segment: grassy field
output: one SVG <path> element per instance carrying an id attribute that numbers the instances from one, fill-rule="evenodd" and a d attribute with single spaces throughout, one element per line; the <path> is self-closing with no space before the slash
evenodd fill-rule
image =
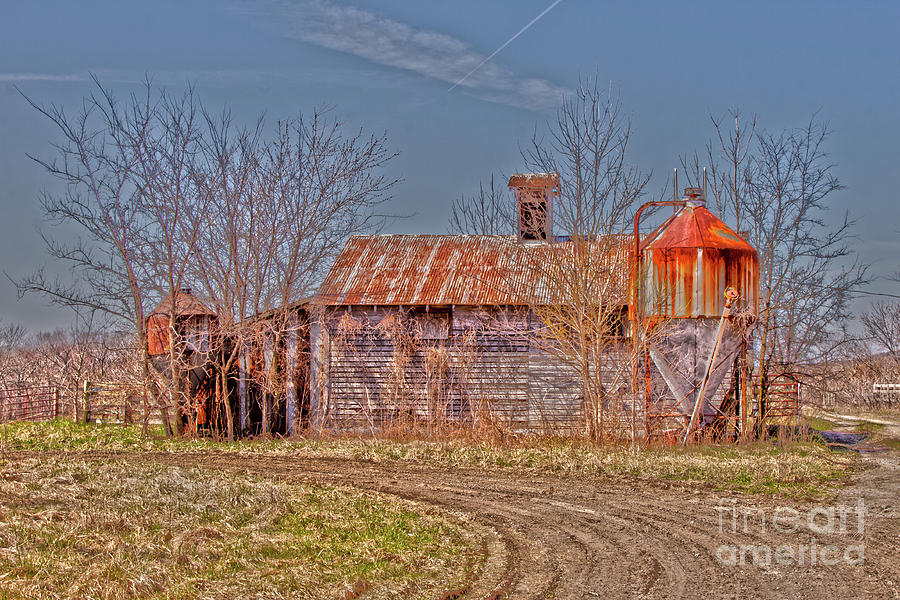
<path id="1" fill-rule="evenodd" d="M 316 486 L 238 472 L 175 465 L 167 455 L 204 453 L 200 464 L 210 464 L 215 457 L 236 454 L 253 457 L 341 458 L 381 462 L 405 461 L 445 468 L 483 468 L 568 476 L 678 482 L 715 489 L 808 499 L 829 496 L 857 463 L 850 454 L 834 454 L 814 443 L 775 444 L 640 451 L 617 447 L 600 447 L 571 440 L 528 437 L 502 444 L 467 440 L 439 442 L 338 438 L 239 441 L 231 444 L 206 440 L 167 440 L 158 430 L 145 437 L 137 426 L 81 424 L 60 420 L 48 423 L 15 423 L 0 425 L 0 598 L 102 598 L 106 599 L 269 598 L 389 598 L 397 596 L 435 598 L 457 586 L 479 568 L 481 554 L 460 522 L 415 503 L 356 489 Z"/>
<path id="2" fill-rule="evenodd" d="M 398 593 L 428 598 L 454 586 L 463 574 L 465 541 L 450 523 L 412 504 L 366 492 L 315 487 L 193 468 L 186 469 L 149 463 L 100 462 L 59 455 L 2 462 L 0 477 L 0 597 L 7 598 L 346 598 L 366 588 L 366 597 L 389 598 Z"/>
<path id="3" fill-rule="evenodd" d="M 704 446 L 681 449 L 655 449 L 638 451 L 617 447 L 602 447 L 570 440 L 527 437 L 506 444 L 472 441 L 397 441 L 367 438 L 294 438 L 286 440 L 249 440 L 229 444 L 207 440 L 167 440 L 157 432 L 143 438 L 139 428 L 110 425 L 88 425 L 59 420 L 51 423 L 15 423 L 0 426 L 0 448 L 9 451 L 111 451 L 217 452 L 305 457 L 326 457 L 386 461 L 411 461 L 438 466 L 510 468 L 534 472 L 592 476 L 613 476 L 655 480 L 691 482 L 724 490 L 802 498 L 817 498 L 829 495 L 854 466 L 854 457 L 846 454 L 836 455 L 819 444 L 798 442 L 787 444 L 761 443 L 742 446 Z"/>

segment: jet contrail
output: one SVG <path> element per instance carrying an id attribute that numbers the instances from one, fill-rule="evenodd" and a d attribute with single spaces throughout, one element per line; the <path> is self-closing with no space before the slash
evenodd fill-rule
<path id="1" fill-rule="evenodd" d="M 544 16 L 558 4 L 563 0 L 554 0 L 551 4 L 515 34 L 458 81 L 449 88 L 448 92 L 453 90 L 496 55 Z"/>

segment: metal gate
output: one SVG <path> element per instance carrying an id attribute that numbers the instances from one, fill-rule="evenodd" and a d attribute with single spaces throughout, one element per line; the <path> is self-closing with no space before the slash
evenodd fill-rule
<path id="1" fill-rule="evenodd" d="M 0 423 L 15 421 L 41 421 L 54 419 L 60 415 L 59 390 L 55 385 L 38 386 L 0 389 Z"/>
<path id="2" fill-rule="evenodd" d="M 758 397 L 758 380 L 754 382 L 754 395 L 756 400 L 753 412 L 753 416 L 764 421 L 770 421 L 781 418 L 793 418 L 799 416 L 802 403 L 802 390 L 800 382 L 786 376 L 779 376 L 771 379 L 767 382 L 763 405 L 759 406 Z"/>

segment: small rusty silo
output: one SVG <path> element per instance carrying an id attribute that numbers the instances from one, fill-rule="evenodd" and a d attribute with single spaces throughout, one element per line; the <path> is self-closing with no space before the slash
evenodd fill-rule
<path id="1" fill-rule="evenodd" d="M 744 341 L 744 337 L 732 322 L 723 322 L 726 289 L 731 288 L 737 292 L 737 298 L 728 312 L 757 312 L 759 288 L 759 262 L 756 250 L 705 207 L 699 189 L 689 188 L 681 208 L 639 244 L 640 267 L 638 271 L 639 304 L 636 317 L 642 320 L 648 354 L 674 397 L 671 404 L 660 411 L 690 419 L 696 402 L 702 403 L 696 416 L 707 422 L 714 419 L 720 406 L 712 401 Z M 720 340 L 705 388 L 702 384 L 718 336 Z M 648 406 L 648 418 L 654 408 Z"/>
<path id="2" fill-rule="evenodd" d="M 175 294 L 174 306 L 176 317 L 175 329 L 183 339 L 184 348 L 178 348 L 179 353 L 186 351 L 204 354 L 207 350 L 210 327 L 216 316 L 214 312 L 207 308 L 192 292 L 190 288 L 184 288 Z M 173 302 L 171 295 L 167 295 L 146 319 L 146 325 L 148 352 L 150 356 L 167 356 L 169 352 L 169 335 Z"/>

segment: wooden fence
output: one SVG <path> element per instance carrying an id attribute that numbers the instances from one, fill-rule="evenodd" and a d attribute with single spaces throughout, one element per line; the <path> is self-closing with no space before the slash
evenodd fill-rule
<path id="1" fill-rule="evenodd" d="M 0 389 L 0 423 L 12 421 L 37 421 L 50 420 L 60 416 L 60 397 L 58 387 L 50 385 L 36 386 Z"/>
<path id="2" fill-rule="evenodd" d="M 873 383 L 873 395 L 876 401 L 880 403 L 892 404 L 900 400 L 900 383 Z"/>
<path id="3" fill-rule="evenodd" d="M 84 381 L 75 394 L 70 397 L 61 398 L 60 387 L 55 385 L 23 386 L 12 388 L 0 388 L 0 423 L 15 421 L 46 421 L 62 417 L 71 418 L 75 421 L 126 424 L 144 422 L 145 414 L 140 386 L 119 382 L 96 382 Z M 149 409 L 148 422 L 152 424 L 158 424 L 162 422 L 154 403 Z"/>
<path id="4" fill-rule="evenodd" d="M 141 389 L 133 384 L 118 382 L 96 382 L 84 381 L 82 385 L 80 407 L 76 398 L 74 409 L 75 418 L 89 422 L 130 424 L 144 421 L 144 410 Z M 154 418 L 152 409 L 150 423 L 160 423 L 159 417 Z"/>

